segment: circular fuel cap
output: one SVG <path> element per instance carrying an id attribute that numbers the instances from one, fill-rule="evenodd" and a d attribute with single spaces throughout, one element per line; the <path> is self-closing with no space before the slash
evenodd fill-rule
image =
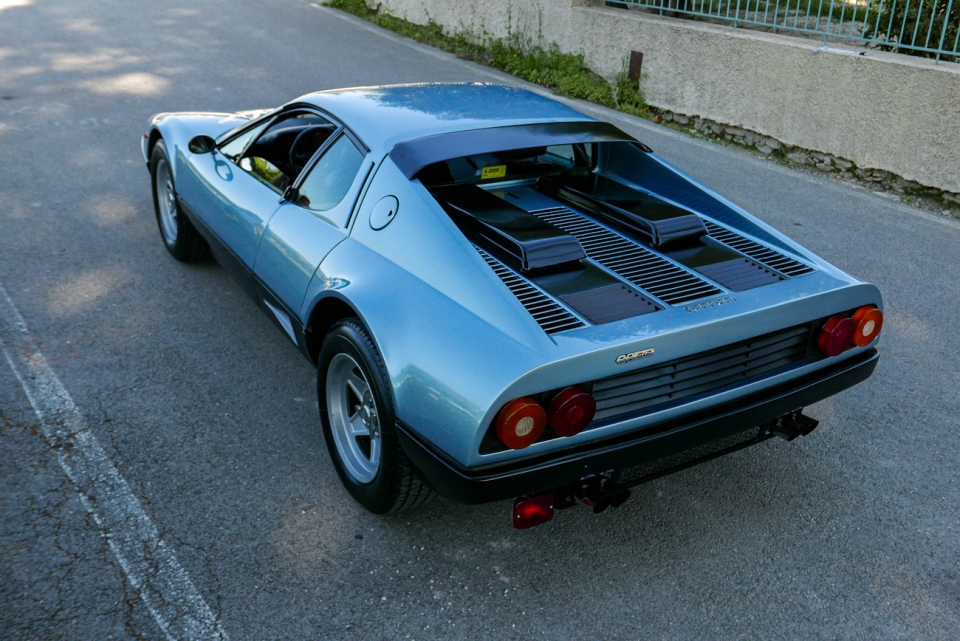
<path id="1" fill-rule="evenodd" d="M 375 230 L 380 230 L 387 226 L 396 216 L 399 206 L 399 202 L 397 198 L 393 196 L 385 196 L 375 205 L 370 214 L 370 225 Z"/>

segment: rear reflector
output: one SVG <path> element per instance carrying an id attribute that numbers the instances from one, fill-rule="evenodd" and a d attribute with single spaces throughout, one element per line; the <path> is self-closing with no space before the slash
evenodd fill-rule
<path id="1" fill-rule="evenodd" d="M 495 430 L 497 436 L 509 449 L 522 449 L 537 441 L 544 431 L 547 422 L 546 412 L 537 402 L 530 398 L 522 398 L 510 402 L 500 411 L 496 419 Z"/>
<path id="2" fill-rule="evenodd" d="M 596 412 L 596 402 L 593 397 L 582 389 L 577 387 L 571 387 L 562 391 L 550 402 L 548 410 L 548 424 L 558 435 L 566 437 L 573 436 L 584 430 L 592 421 Z"/>
<path id="3" fill-rule="evenodd" d="M 850 344 L 855 330 L 855 326 L 852 320 L 842 315 L 837 314 L 829 319 L 821 330 L 818 339 L 818 347 L 821 352 L 831 357 L 841 354 Z"/>
<path id="4" fill-rule="evenodd" d="M 517 529 L 523 529 L 539 525 L 551 520 L 554 516 L 554 501 L 552 493 L 546 493 L 527 498 L 519 498 L 515 500 L 513 508 L 513 526 Z"/>
<path id="5" fill-rule="evenodd" d="M 855 312 L 852 318 L 855 328 L 852 338 L 852 343 L 859 347 L 867 346 L 874 341 L 881 331 L 883 324 L 883 313 L 874 306 L 869 305 L 860 308 Z"/>

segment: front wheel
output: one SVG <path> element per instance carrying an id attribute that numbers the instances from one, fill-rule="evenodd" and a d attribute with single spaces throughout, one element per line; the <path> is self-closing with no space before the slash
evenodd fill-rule
<path id="1" fill-rule="evenodd" d="M 173 257 L 182 262 L 194 262 L 206 257 L 208 249 L 206 243 L 183 213 L 179 205 L 169 155 L 163 139 L 157 141 L 152 151 L 150 165 L 153 188 L 153 198 L 158 225 L 164 245 Z"/>
<path id="2" fill-rule="evenodd" d="M 320 416 L 326 442 L 337 473 L 349 493 L 369 511 L 379 514 L 395 512 L 423 504 L 433 497 L 433 493 L 416 471 L 400 447 L 396 432 L 394 412 L 388 379 L 382 359 L 375 345 L 358 318 L 348 318 L 335 324 L 326 337 L 319 356 L 317 381 Z"/>

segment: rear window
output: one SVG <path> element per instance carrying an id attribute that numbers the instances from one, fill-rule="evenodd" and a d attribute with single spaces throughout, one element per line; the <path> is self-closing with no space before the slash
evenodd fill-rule
<path id="1" fill-rule="evenodd" d="M 436 163 L 423 168 L 416 176 L 427 186 L 468 183 L 483 183 L 505 180 L 529 179 L 577 168 L 592 169 L 595 163 L 596 143 L 575 143 L 522 149 L 472 155 Z"/>

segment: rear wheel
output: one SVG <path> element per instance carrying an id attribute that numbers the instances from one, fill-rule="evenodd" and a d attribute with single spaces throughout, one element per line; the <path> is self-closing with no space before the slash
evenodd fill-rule
<path id="1" fill-rule="evenodd" d="M 375 345 L 358 318 L 347 318 L 335 324 L 324 341 L 318 360 L 318 397 L 321 421 L 327 446 L 339 477 L 350 494 L 369 511 L 380 514 L 395 512 L 423 504 L 435 496 L 401 450 L 396 432 L 394 412 L 388 379 L 382 359 Z"/>
<path id="2" fill-rule="evenodd" d="M 153 198 L 158 225 L 164 245 L 174 258 L 183 262 L 193 262 L 206 257 L 208 249 L 206 243 L 179 207 L 170 159 L 163 139 L 157 141 L 151 154 L 151 172 L 153 187 Z"/>

